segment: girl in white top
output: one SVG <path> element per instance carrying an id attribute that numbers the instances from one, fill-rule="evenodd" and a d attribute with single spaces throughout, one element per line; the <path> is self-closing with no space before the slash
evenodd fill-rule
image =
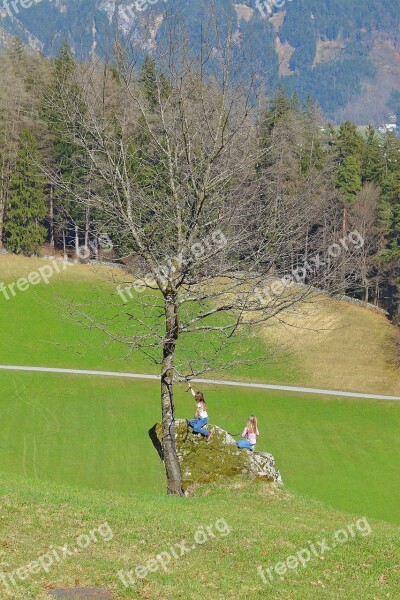
<path id="1" fill-rule="evenodd" d="M 200 433 L 208 441 L 213 433 L 203 428 L 208 422 L 208 417 L 207 406 L 203 394 L 200 392 L 194 392 L 194 391 L 190 383 L 188 383 L 189 389 L 196 401 L 196 410 L 193 419 L 188 422 L 193 429 L 194 434 Z"/>

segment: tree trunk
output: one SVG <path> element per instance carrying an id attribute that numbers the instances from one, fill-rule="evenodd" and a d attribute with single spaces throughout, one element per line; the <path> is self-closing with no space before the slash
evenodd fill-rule
<path id="1" fill-rule="evenodd" d="M 347 223 L 347 209 L 345 206 L 343 209 L 342 229 L 342 233 L 344 238 L 346 237 Z"/>
<path id="2" fill-rule="evenodd" d="M 63 241 L 63 251 L 64 259 L 67 259 L 66 243 L 65 230 L 64 228 L 62 233 Z"/>
<path id="3" fill-rule="evenodd" d="M 3 155 L 2 160 L 0 178 L 0 249 L 4 248 L 3 247 L 3 230 L 4 218 L 6 203 L 6 193 L 7 195 L 6 186 L 6 163 Z"/>
<path id="4" fill-rule="evenodd" d="M 75 254 L 76 258 L 79 258 L 79 230 L 77 225 L 75 225 Z"/>
<path id="5" fill-rule="evenodd" d="M 85 233 L 84 240 L 85 238 L 84 244 L 86 250 L 87 248 L 89 252 L 89 244 L 90 224 L 90 210 L 87 206 L 86 208 L 85 215 Z M 89 257 L 90 259 L 90 254 Z"/>
<path id="6" fill-rule="evenodd" d="M 307 265 L 308 261 L 309 242 L 309 226 L 307 223 L 307 231 L 305 241 L 304 260 L 304 265 Z M 307 271 L 307 268 L 306 269 Z"/>
<path id="7" fill-rule="evenodd" d="M 165 302 L 166 328 L 166 334 L 163 343 L 163 357 L 161 379 L 162 426 L 162 441 L 165 467 L 167 478 L 167 488 L 168 494 L 175 495 L 182 495 L 181 473 L 175 445 L 175 411 L 173 394 L 174 360 L 176 341 L 178 337 L 178 321 L 176 301 L 174 295 L 165 295 Z"/>
<path id="8" fill-rule="evenodd" d="M 1 198 L 0 201 L 0 249 L 4 248 L 3 247 L 3 229 L 4 211 L 4 204 Z"/>
<path id="9" fill-rule="evenodd" d="M 55 247 L 54 223 L 54 203 L 53 194 L 54 192 L 53 187 L 51 184 L 50 191 L 50 198 L 49 213 L 50 235 L 50 247 L 53 251 Z"/>
<path id="10" fill-rule="evenodd" d="M 94 248 L 95 260 L 98 261 L 99 259 L 99 241 L 97 235 L 95 235 L 94 244 Z"/>

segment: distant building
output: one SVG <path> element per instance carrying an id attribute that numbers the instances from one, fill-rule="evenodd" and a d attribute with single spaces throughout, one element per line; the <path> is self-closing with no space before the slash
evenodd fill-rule
<path id="1" fill-rule="evenodd" d="M 395 132 L 397 128 L 397 124 L 395 123 L 388 123 L 384 125 L 378 127 L 378 131 L 382 134 L 384 134 L 388 132 L 394 133 Z"/>

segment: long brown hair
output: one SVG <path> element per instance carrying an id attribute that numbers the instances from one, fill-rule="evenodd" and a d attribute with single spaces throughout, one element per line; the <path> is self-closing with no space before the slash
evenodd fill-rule
<path id="1" fill-rule="evenodd" d="M 257 421 L 257 417 L 253 415 L 251 415 L 248 420 L 247 425 L 247 430 L 251 433 L 256 433 L 258 428 Z"/>
<path id="2" fill-rule="evenodd" d="M 195 398 L 196 402 L 200 402 L 204 404 L 204 410 L 207 411 L 207 405 L 202 392 L 197 391 L 195 394 Z"/>

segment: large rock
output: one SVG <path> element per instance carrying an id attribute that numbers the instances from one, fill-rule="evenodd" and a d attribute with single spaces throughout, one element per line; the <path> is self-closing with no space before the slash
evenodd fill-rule
<path id="1" fill-rule="evenodd" d="M 217 426 L 209 424 L 206 428 L 214 432 L 208 443 L 200 434 L 195 435 L 186 420 L 177 420 L 175 436 L 177 452 L 181 468 L 183 486 L 184 490 L 194 483 L 204 483 L 211 482 L 223 477 L 230 477 L 240 475 L 245 475 L 284 485 L 273 456 L 269 453 L 255 452 L 238 448 L 235 440 L 229 433 Z M 161 424 L 156 424 L 148 433 L 162 460 L 163 458 L 161 439 Z"/>

